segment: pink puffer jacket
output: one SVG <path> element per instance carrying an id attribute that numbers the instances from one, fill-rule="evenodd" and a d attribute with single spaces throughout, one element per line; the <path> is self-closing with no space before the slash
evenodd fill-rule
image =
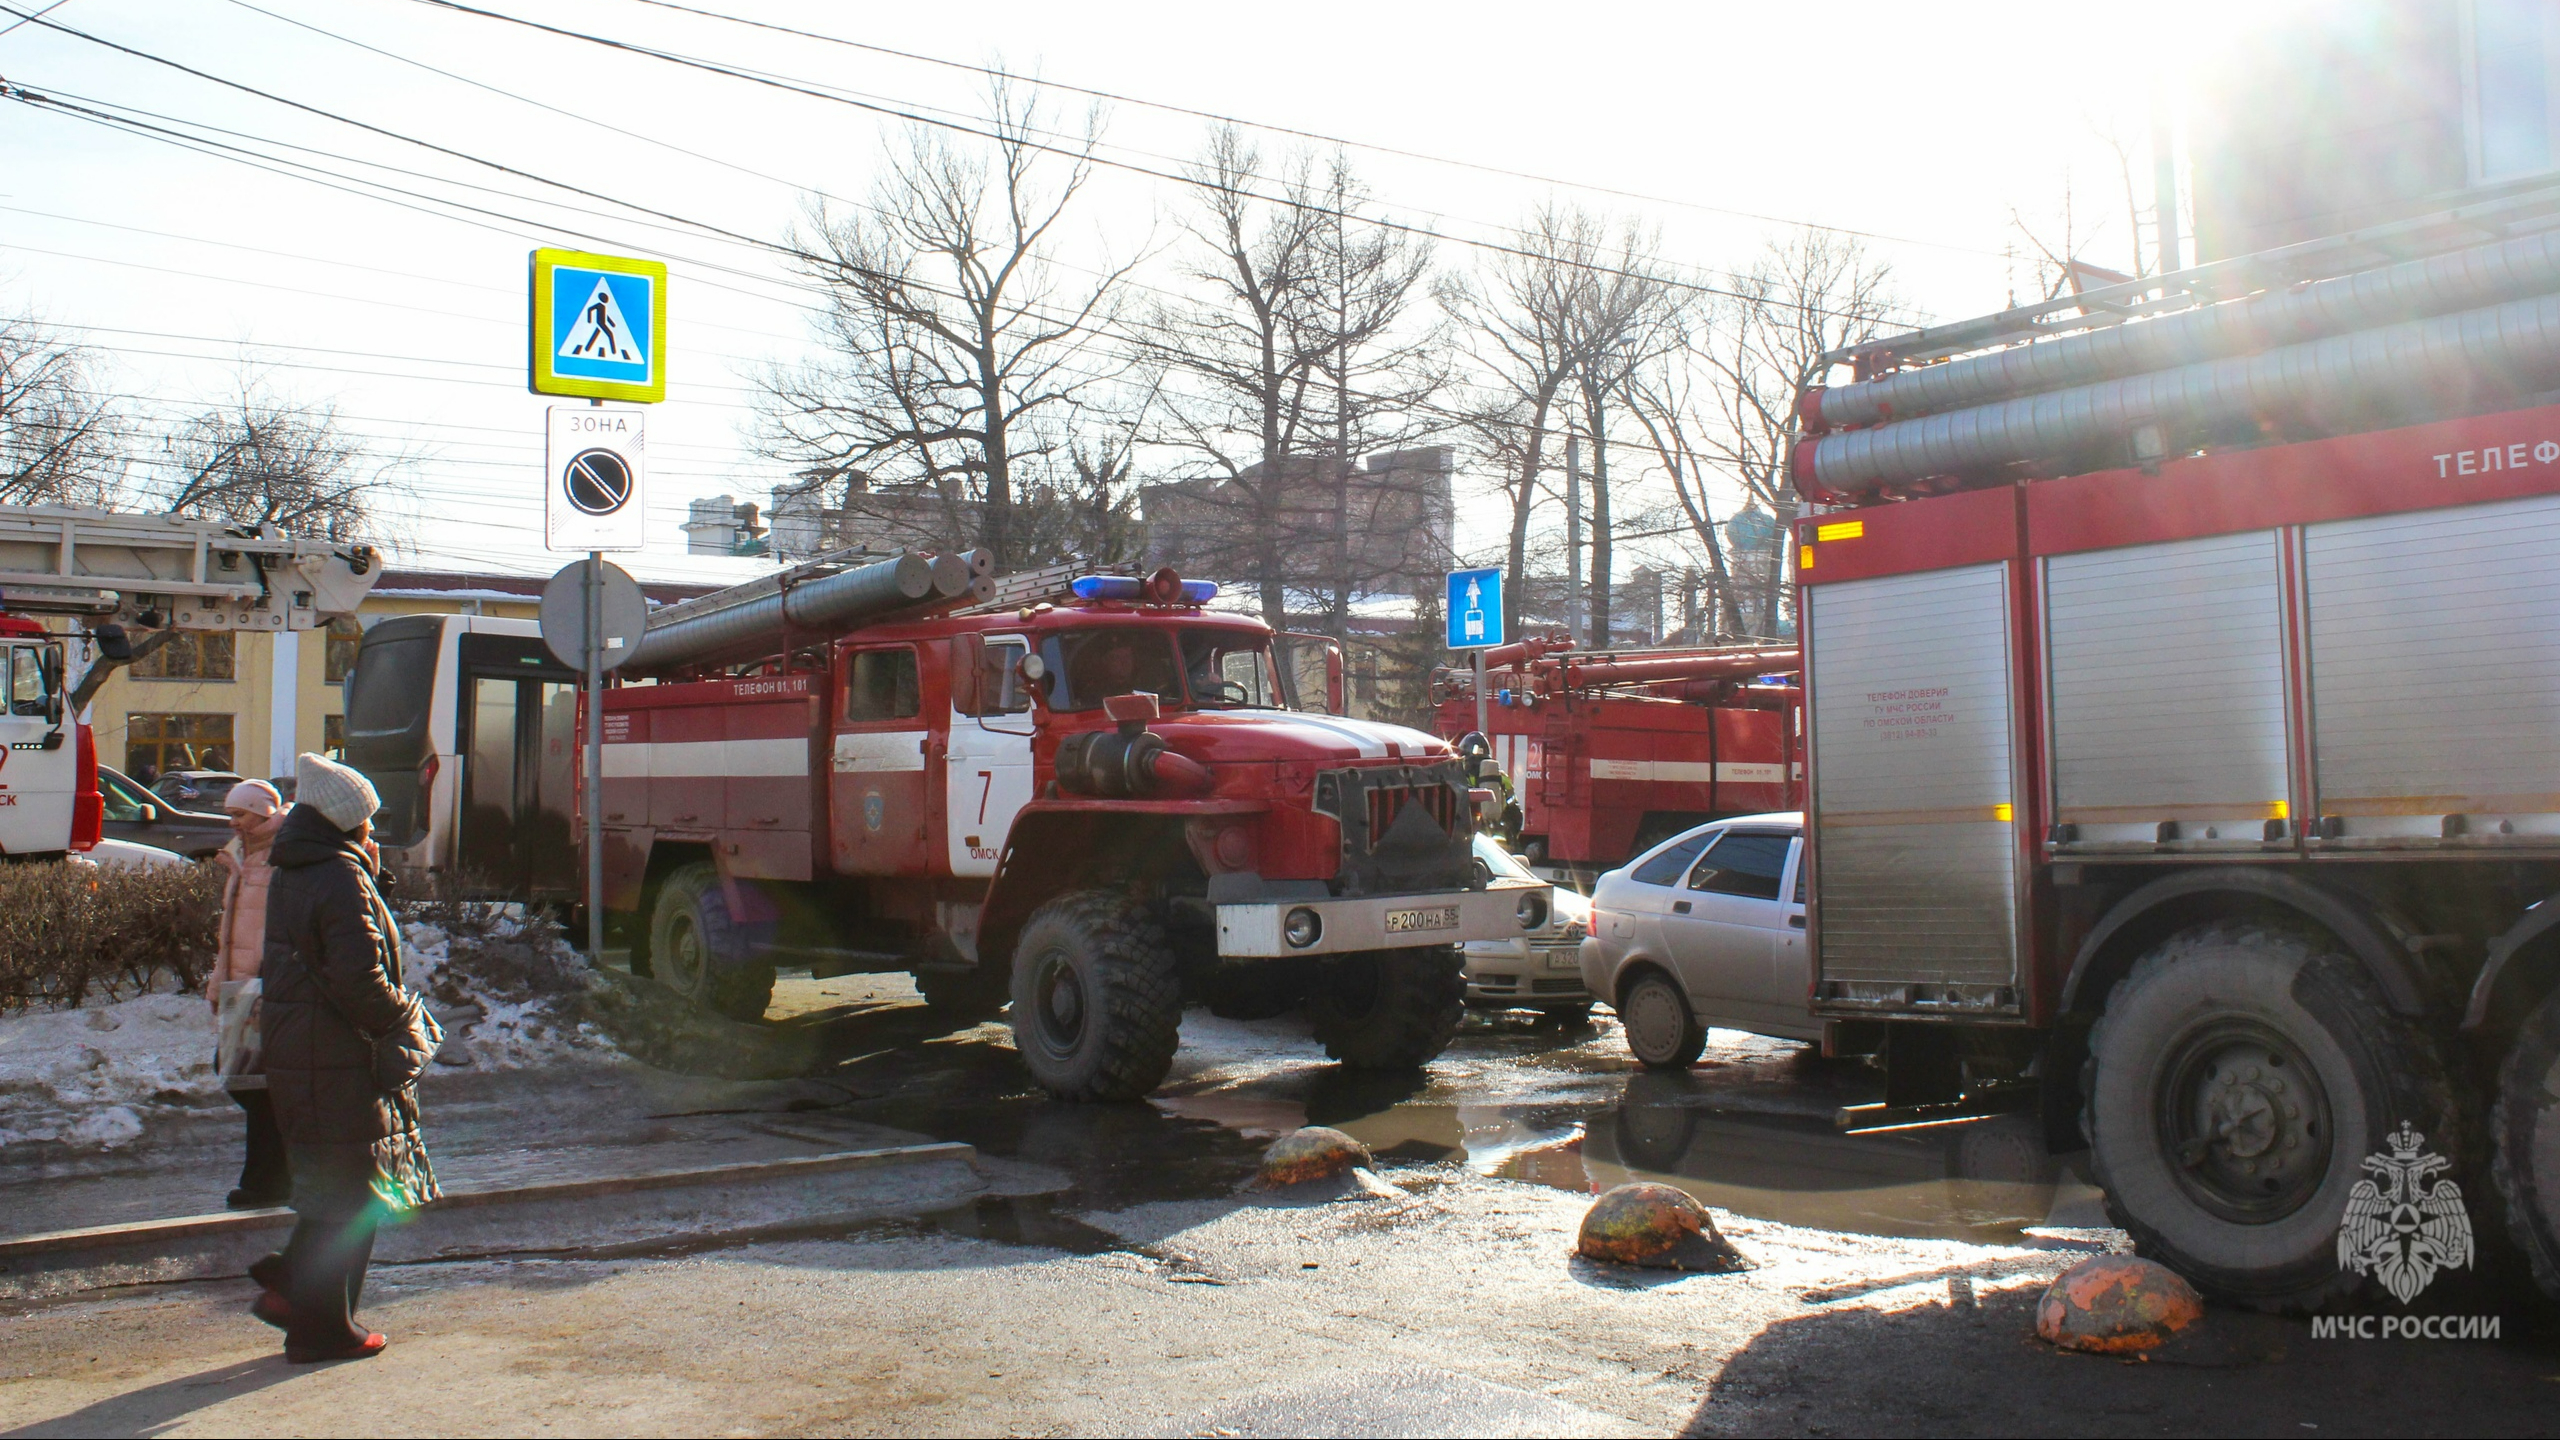
<path id="1" fill-rule="evenodd" d="M 243 837 L 235 837 L 219 854 L 226 873 L 218 949 L 206 983 L 207 1000 L 215 999 L 220 983 L 257 978 L 264 949 L 268 895 L 273 869 L 269 859 L 271 845 L 286 816 L 284 811 L 263 818 Z"/>

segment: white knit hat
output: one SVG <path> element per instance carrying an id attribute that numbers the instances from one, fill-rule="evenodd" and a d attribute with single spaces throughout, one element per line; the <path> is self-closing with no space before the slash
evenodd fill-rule
<path id="1" fill-rule="evenodd" d="M 375 788 L 359 771 L 308 751 L 296 757 L 296 801 L 315 810 L 341 831 L 352 831 L 379 810 L 380 802 Z"/>

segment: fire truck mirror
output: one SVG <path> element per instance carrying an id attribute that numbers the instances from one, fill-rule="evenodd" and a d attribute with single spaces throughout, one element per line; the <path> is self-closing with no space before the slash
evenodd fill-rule
<path id="1" fill-rule="evenodd" d="M 39 664 L 43 680 L 47 718 L 50 724 L 60 725 L 64 717 L 64 656 L 60 644 L 49 644 L 39 652 Z"/>

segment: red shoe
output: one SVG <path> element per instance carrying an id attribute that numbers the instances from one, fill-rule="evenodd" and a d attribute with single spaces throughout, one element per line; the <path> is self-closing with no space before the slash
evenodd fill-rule
<path id="1" fill-rule="evenodd" d="M 387 1346 L 387 1338 L 378 1332 L 367 1334 L 363 1340 L 334 1347 L 318 1349 L 305 1349 L 287 1345 L 285 1355 L 289 1364 L 307 1364 L 373 1358 Z"/>
<path id="2" fill-rule="evenodd" d="M 253 1317 L 280 1330 L 289 1328 L 292 1313 L 289 1303 L 282 1295 L 272 1290 L 263 1291 L 249 1308 Z"/>

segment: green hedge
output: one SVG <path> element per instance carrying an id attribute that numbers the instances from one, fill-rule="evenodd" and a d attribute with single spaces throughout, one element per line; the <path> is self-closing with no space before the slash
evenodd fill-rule
<path id="1" fill-rule="evenodd" d="M 201 988 L 217 944 L 223 872 L 211 863 L 150 870 L 58 862 L 0 863 L 0 1010 L 76 1005 L 95 994 L 120 999 L 148 990 L 158 976 L 172 977 L 182 989 Z"/>

